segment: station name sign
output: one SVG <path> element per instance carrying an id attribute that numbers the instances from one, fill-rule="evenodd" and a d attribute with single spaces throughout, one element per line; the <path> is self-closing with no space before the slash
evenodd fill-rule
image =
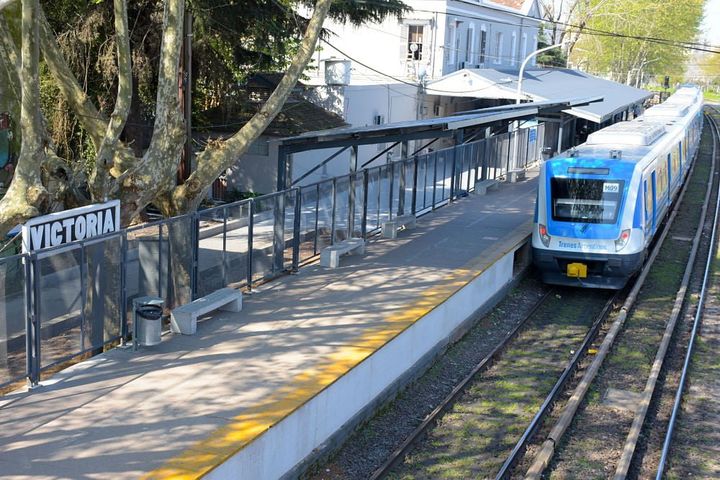
<path id="1" fill-rule="evenodd" d="M 101 204 L 96 204 L 55 213 L 31 219 L 22 227 L 22 242 L 23 252 L 31 252 L 72 242 L 119 231 L 120 227 L 120 203 L 118 199 Z"/>

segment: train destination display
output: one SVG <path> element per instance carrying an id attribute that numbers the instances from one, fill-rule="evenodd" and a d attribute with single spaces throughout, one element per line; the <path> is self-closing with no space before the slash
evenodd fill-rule
<path id="1" fill-rule="evenodd" d="M 86 206 L 34 218 L 28 221 L 22 228 L 22 244 L 23 252 L 30 252 L 119 231 L 120 227 L 120 200 L 113 200 L 105 203 Z"/>

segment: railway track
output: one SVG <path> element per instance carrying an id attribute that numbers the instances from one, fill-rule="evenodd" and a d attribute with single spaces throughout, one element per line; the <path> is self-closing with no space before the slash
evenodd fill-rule
<path id="1" fill-rule="evenodd" d="M 679 232 L 687 232 L 700 193 L 696 174 L 702 178 L 704 173 L 694 170 L 647 265 L 612 325 L 592 362 L 584 368 L 584 373 L 566 404 L 555 416 L 555 422 L 545 441 L 533 448 L 533 459 L 526 458 L 514 475 L 529 478 L 554 477 L 567 478 L 608 478 L 622 479 L 638 474 L 636 452 L 658 384 L 668 350 L 688 295 L 688 288 L 701 238 L 714 180 L 715 162 L 706 160 L 710 170 L 699 215 L 696 232 L 686 258 L 678 244 L 689 240 Z M 717 139 L 714 125 L 710 121 L 712 136 L 712 159 L 716 159 Z M 669 279 L 675 278 L 682 265 L 682 280 L 671 288 Z M 659 256 L 661 260 L 653 267 L 652 262 Z M 673 223 L 679 211 L 680 222 Z M 664 241 L 669 232 L 671 242 Z"/>
<path id="2" fill-rule="evenodd" d="M 711 277 L 713 262 L 713 258 L 716 254 L 716 247 L 718 220 L 720 212 L 720 192 L 716 199 L 715 212 L 710 229 L 711 230 L 709 244 L 706 254 L 701 285 L 692 322 L 692 326 L 686 346 L 684 359 L 675 391 L 673 404 L 664 438 L 655 476 L 657 480 L 661 480 L 665 473 L 678 419 L 681 409 L 686 389 L 691 361 L 693 357 L 694 349 L 701 324 L 704 318 L 706 298 L 711 287 L 715 288 L 715 292 L 717 296 L 718 283 L 716 278 L 714 286 Z M 720 131 L 715 120 L 712 120 L 716 139 L 716 146 L 720 146 Z M 711 298 L 708 303 L 717 307 L 717 300 Z M 720 112 L 713 108 L 715 116 Z"/>
<path id="3" fill-rule="evenodd" d="M 427 428 L 438 422 L 438 417 L 445 411 L 450 420 L 441 419 L 440 428 L 448 425 L 451 430 L 459 428 L 461 432 L 468 430 L 467 424 L 456 418 L 458 412 L 468 412 L 476 417 L 475 426 L 477 430 L 483 430 L 482 435 L 492 438 L 495 442 L 487 457 L 503 458 L 502 446 L 507 447 L 507 439 L 498 442 L 499 437 L 517 435 L 517 427 L 521 420 L 518 415 L 514 424 L 504 424 L 497 428 L 487 428 L 497 426 L 490 422 L 483 423 L 482 418 L 488 414 L 487 409 L 473 407 L 469 405 L 483 405 L 481 395 L 479 404 L 476 398 L 458 400 L 459 393 L 467 390 L 472 398 L 471 390 L 496 392 L 486 384 L 506 381 L 500 376 L 493 378 L 491 371 L 479 376 L 477 369 L 434 412 L 403 444 L 383 466 L 375 472 L 372 478 L 396 477 L 429 478 L 446 475 L 433 462 L 450 464 L 451 475 L 463 477 L 467 474 L 484 478 L 490 477 L 505 478 L 522 476 L 527 467 L 527 478 L 540 478 L 553 459 L 556 447 L 562 441 L 562 436 L 575 418 L 578 410 L 611 348 L 615 339 L 622 331 L 628 315 L 632 311 L 632 315 L 642 314 L 643 310 L 633 310 L 636 304 L 646 300 L 647 293 L 654 288 L 653 277 L 646 283 L 655 259 L 660 255 L 665 239 L 670 232 L 675 218 L 684 201 L 688 186 L 683 191 L 675 209 L 670 215 L 663 233 L 652 253 L 646 267 L 638 278 L 617 315 L 616 320 L 610 327 L 602 342 L 598 345 L 593 360 L 585 367 L 582 378 L 576 380 L 576 388 L 569 400 L 565 404 L 557 423 L 542 446 L 535 445 L 531 452 L 534 460 L 529 462 L 531 455 L 527 456 L 520 468 L 514 468 L 523 458 L 532 438 L 542 426 L 546 416 L 560 395 L 589 347 L 609 310 L 614 298 L 608 300 L 606 305 L 593 321 L 580 346 L 577 350 L 532 418 L 501 465 L 482 455 L 478 451 L 486 450 L 477 439 L 467 439 L 469 444 L 473 444 L 474 453 L 465 453 L 457 456 L 465 458 L 473 458 L 474 465 L 464 470 L 457 462 L 432 453 L 443 449 L 458 452 L 457 445 L 445 440 L 445 434 L 426 433 Z M 695 257 L 699 243 L 711 190 L 714 168 L 713 164 L 706 190 L 698 228 L 684 269 L 683 278 L 675 292 L 672 311 L 650 370 L 642 395 L 630 396 L 630 402 L 639 402 L 639 407 L 635 411 L 626 434 L 620 458 L 615 467 L 615 475 L 603 468 L 600 476 L 615 476 L 615 478 L 625 478 L 630 470 L 633 458 L 662 367 L 664 359 L 684 303 Z M 410 452 L 410 459 L 405 465 L 394 469 L 411 450 L 414 443 L 425 435 L 429 436 L 425 443 L 434 444 L 427 454 Z M 495 368 L 504 368 L 503 361 L 507 366 L 519 360 L 511 355 L 495 359 Z M 513 352 L 513 348 L 505 345 L 498 350 L 506 355 Z M 670 260 L 678 263 L 677 259 L 663 255 L 660 263 Z M 649 337 L 657 337 L 658 331 L 649 331 Z M 589 473 L 576 471 L 565 476 L 571 477 L 575 474 Z M 539 305 L 528 318 L 540 311 Z M 692 179 L 696 172 L 695 167 L 690 174 Z M 515 336 L 507 342 L 518 341 Z M 580 452 L 579 457 L 589 452 Z M 545 297 L 541 303 L 547 301 L 549 297 Z M 470 382 L 475 384 L 471 387 L 467 387 Z M 530 377 L 517 382 L 528 381 Z M 509 396 L 502 401 L 510 401 Z M 467 432 L 459 435 L 467 437 Z M 673 272 L 661 272 L 661 275 Z M 690 179 L 686 184 L 692 185 Z M 718 141 L 714 138 L 713 145 Z M 658 314 L 651 309 L 651 313 Z M 504 394 L 513 392 L 500 392 Z"/>
<path id="4" fill-rule="evenodd" d="M 616 299 L 616 293 L 605 291 L 592 291 L 565 288 L 554 289 L 540 300 L 513 334 L 475 368 L 393 454 L 383 466 L 374 472 L 372 479 L 389 477 L 440 478 L 452 475 L 459 477 L 484 477 L 510 468 L 512 460 L 503 465 L 503 458 L 509 454 L 513 457 L 522 451 L 522 443 L 533 434 L 545 412 L 560 392 Z"/>
<path id="5" fill-rule="evenodd" d="M 624 478 L 630 470 L 638 441 L 674 328 L 666 328 L 667 311 L 672 310 L 671 323 L 675 322 L 682 312 L 694 254 L 685 255 L 698 249 L 700 228 L 691 245 L 686 233 L 703 224 L 711 182 L 697 181 L 699 177 L 713 179 L 710 162 L 699 157 L 645 269 L 627 295 L 611 326 L 603 322 L 616 298 L 590 290 L 560 289 L 545 294 L 504 340 L 479 362 L 415 428 L 372 474 L 346 475 L 329 469 L 313 478 L 519 478 L 527 475 L 531 478 L 556 474 L 566 478 L 609 477 L 618 472 L 617 478 Z M 629 399 L 641 405 L 633 414 L 607 415 L 603 420 L 623 427 L 611 433 L 619 438 L 624 448 L 615 448 L 615 461 L 602 460 L 596 468 L 580 469 L 564 468 L 575 459 L 582 462 L 595 453 L 596 445 L 573 441 L 577 432 L 573 428 L 564 438 L 554 430 L 543 445 L 552 425 L 572 403 L 572 412 L 564 421 L 565 429 L 588 411 L 588 404 L 602 404 L 611 381 L 603 378 L 604 372 L 618 368 L 627 388 L 615 390 L 645 393 Z M 568 325 L 554 324 L 547 320 L 575 314 L 572 333 L 561 330 Z M 549 446 L 549 453 L 538 468 L 532 461 Z M 679 285 L 660 285 L 662 278 L 681 278 Z M 649 365 L 636 371 L 638 357 L 649 357 Z M 600 372 L 600 379 L 595 381 L 584 378 L 588 371 Z M 582 395 L 568 392 L 568 386 L 586 390 Z M 601 359 L 608 356 L 610 365 L 601 367 Z M 633 338 L 639 331 L 646 337 L 640 341 Z M 701 214 L 693 216 L 694 211 L 701 204 Z M 645 388 L 637 382 L 643 375 Z M 663 337 L 665 346 L 657 347 Z M 652 270 L 653 260 L 660 259 Z"/>

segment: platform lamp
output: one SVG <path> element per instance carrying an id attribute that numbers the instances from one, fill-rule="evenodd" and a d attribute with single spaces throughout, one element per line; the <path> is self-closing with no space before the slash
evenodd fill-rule
<path id="1" fill-rule="evenodd" d="M 562 47 L 565 43 L 564 41 L 560 43 L 554 44 L 534 51 L 527 55 L 523 61 L 518 76 L 516 98 L 516 104 L 521 104 L 522 87 L 523 77 L 525 68 L 530 59 L 539 54 L 552 49 Z M 515 161 L 517 161 L 519 150 L 519 146 L 516 132 L 513 144 L 513 152 Z M 515 120 L 513 123 L 513 130 L 517 131 L 519 128 L 519 121 Z"/>
<path id="2" fill-rule="evenodd" d="M 552 49 L 562 47 L 566 42 L 562 42 L 560 43 L 554 44 L 534 51 L 527 55 L 522 64 L 519 72 L 517 85 L 516 100 L 516 104 L 521 103 L 522 85 L 524 72 L 526 66 L 530 59 L 539 54 Z"/>

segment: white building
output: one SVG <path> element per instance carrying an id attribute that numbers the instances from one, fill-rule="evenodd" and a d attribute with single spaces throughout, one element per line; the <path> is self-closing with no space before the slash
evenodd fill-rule
<path id="1" fill-rule="evenodd" d="M 536 49 L 541 18 L 538 0 L 405 0 L 413 10 L 400 19 L 390 17 L 380 24 L 367 24 L 357 27 L 327 21 L 324 27 L 334 34 L 319 45 L 314 61 L 314 69 L 306 70 L 306 98 L 341 116 L 353 127 L 412 120 L 440 116 L 459 110 L 476 108 L 481 106 L 465 97 L 457 103 L 452 91 L 444 95 L 424 95 L 422 85 L 464 68 L 517 68 L 528 53 Z M 325 177 L 348 173 L 349 153 L 338 156 L 306 178 L 303 183 L 313 182 Z M 303 175 L 332 154 L 333 150 L 296 155 L 293 160 L 293 179 Z M 361 147 L 358 156 L 359 165 L 363 165 L 387 147 L 382 145 Z M 372 162 L 385 162 L 388 154 L 384 154 Z M 400 150 L 387 152 L 397 158 Z M 411 152 L 420 145 L 410 145 Z"/>

